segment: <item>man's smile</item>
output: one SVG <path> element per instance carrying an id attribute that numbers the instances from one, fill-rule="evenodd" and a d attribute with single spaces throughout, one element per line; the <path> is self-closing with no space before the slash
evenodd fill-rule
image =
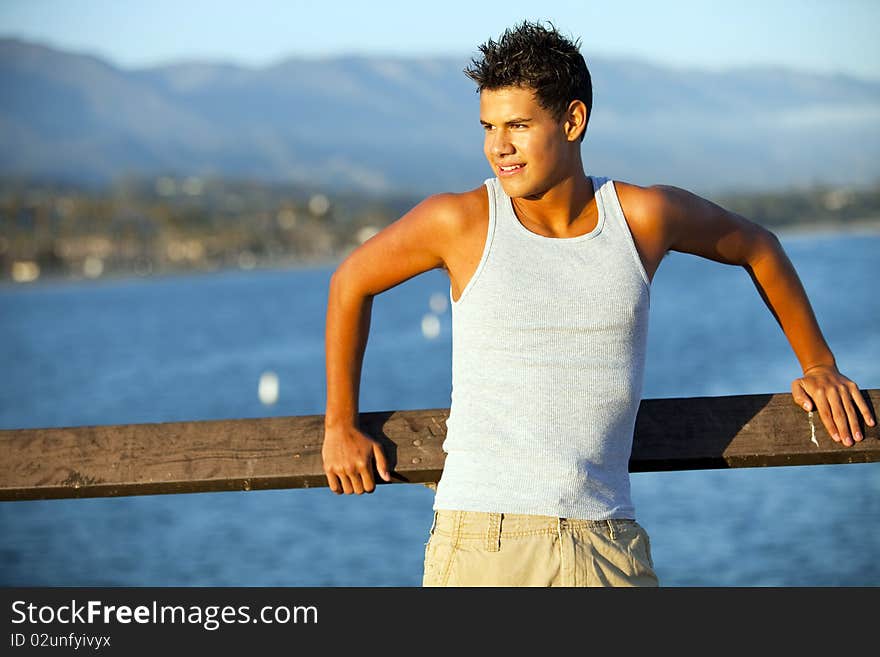
<path id="1" fill-rule="evenodd" d="M 523 163 L 519 163 L 515 164 L 503 165 L 498 165 L 499 176 L 508 176 L 513 175 L 517 173 L 523 169 L 526 165 Z"/>

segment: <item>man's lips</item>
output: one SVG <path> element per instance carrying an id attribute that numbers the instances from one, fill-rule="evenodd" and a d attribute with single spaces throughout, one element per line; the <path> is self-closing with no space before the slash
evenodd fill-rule
<path id="1" fill-rule="evenodd" d="M 523 163 L 517 163 L 515 164 L 497 165 L 498 171 L 499 176 L 509 176 L 514 175 L 518 173 L 523 170 L 526 165 Z"/>

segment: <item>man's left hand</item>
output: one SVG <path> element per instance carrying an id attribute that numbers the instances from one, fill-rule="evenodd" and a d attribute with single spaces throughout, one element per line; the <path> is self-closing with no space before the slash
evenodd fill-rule
<path id="1" fill-rule="evenodd" d="M 863 438 L 860 428 L 859 414 L 866 424 L 873 427 L 875 422 L 858 386 L 843 374 L 833 365 L 820 365 L 806 369 L 803 376 L 792 381 L 792 393 L 795 402 L 807 411 L 817 411 L 828 433 L 834 441 L 841 442 L 846 446 L 851 446 L 856 442 L 860 442 Z"/>

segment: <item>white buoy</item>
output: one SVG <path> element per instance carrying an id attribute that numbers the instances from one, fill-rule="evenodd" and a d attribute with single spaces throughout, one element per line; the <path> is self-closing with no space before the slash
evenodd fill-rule
<path id="1" fill-rule="evenodd" d="M 268 371 L 262 374 L 259 381 L 258 390 L 258 395 L 261 402 L 265 405 L 271 405 L 277 402 L 279 390 L 279 378 L 274 372 Z"/>
<path id="2" fill-rule="evenodd" d="M 437 316 L 431 313 L 425 314 L 422 319 L 421 326 L 423 336 L 428 339 L 434 339 L 440 334 L 440 322 Z"/>
<path id="3" fill-rule="evenodd" d="M 442 293 L 437 292 L 432 294 L 429 301 L 429 305 L 432 311 L 437 314 L 441 314 L 445 312 L 448 306 L 448 302 L 447 295 Z"/>

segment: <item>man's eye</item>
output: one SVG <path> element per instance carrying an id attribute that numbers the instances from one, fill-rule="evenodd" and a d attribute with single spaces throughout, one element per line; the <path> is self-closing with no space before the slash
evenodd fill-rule
<path id="1" fill-rule="evenodd" d="M 524 124 L 511 124 L 511 127 L 514 128 L 524 128 L 527 126 Z"/>

